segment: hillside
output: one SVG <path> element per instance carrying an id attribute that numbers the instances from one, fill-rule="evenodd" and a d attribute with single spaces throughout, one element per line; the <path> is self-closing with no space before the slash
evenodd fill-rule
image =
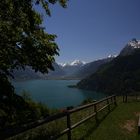
<path id="1" fill-rule="evenodd" d="M 107 58 L 101 59 L 88 63 L 83 66 L 77 71 L 69 76 L 74 77 L 76 77 L 80 79 L 84 78 L 94 73 L 98 70 L 100 66 L 104 64 L 109 62 L 115 58 L 113 57 L 109 57 Z"/>
<path id="2" fill-rule="evenodd" d="M 79 68 L 80 69 L 87 64 L 83 61 L 77 60 L 72 61 L 74 62 L 69 63 L 65 63 L 60 65 L 60 66 L 65 73 L 65 75 L 63 75 L 63 78 L 71 78 L 69 79 L 74 78 L 80 78 L 76 76 L 77 77 L 73 77 L 73 73 L 74 75 L 78 70 L 79 72 Z"/>
<path id="3" fill-rule="evenodd" d="M 139 48 L 135 48 L 135 51 L 129 52 L 129 54 L 121 55 L 120 55 L 114 59 L 109 63 L 104 65 L 95 73 L 82 80 L 77 84 L 78 88 L 86 89 L 91 90 L 99 91 L 104 92 L 110 94 L 121 94 L 130 93 L 133 91 L 140 91 L 140 50 Z M 122 53 L 123 52 L 119 53 L 122 54 Z"/>
<path id="4" fill-rule="evenodd" d="M 130 97 L 128 103 L 122 103 L 122 96 L 118 97 L 117 98 L 117 106 L 111 105 L 110 111 L 109 112 L 107 108 L 99 112 L 98 113 L 98 124 L 96 121 L 95 117 L 91 118 L 71 131 L 72 139 L 75 140 L 127 140 L 138 140 L 140 139 L 140 135 L 138 135 L 138 130 L 137 126 L 138 120 L 140 113 L 140 106 L 139 101 L 134 99 L 135 98 Z M 66 128 L 66 118 L 64 117 L 54 122 L 42 125 L 41 126 L 31 130 L 25 132 L 10 139 L 8 140 L 36 140 L 40 139 L 43 140 L 50 139 L 50 135 L 52 136 L 57 134 L 59 133 Z M 94 112 L 93 107 L 94 106 L 79 111 L 74 113 L 71 117 L 72 119 L 72 123 L 75 123 L 83 119 L 89 115 Z M 65 134 L 60 138 L 58 139 L 62 140 L 67 140 L 67 134 Z"/>
<path id="5" fill-rule="evenodd" d="M 105 117 L 101 117 L 101 121 L 99 125 L 97 127 L 95 124 L 94 119 L 89 120 L 88 122 L 84 124 L 75 131 L 74 134 L 73 133 L 75 139 L 95 140 L 138 140 L 140 139 L 140 135 L 138 135 L 137 129 L 138 117 L 140 110 L 140 106 L 139 102 L 132 102 L 128 103 L 119 103 L 117 107 L 109 114 Z M 101 114 L 105 114 L 104 112 Z M 100 117 L 100 114 L 99 115 Z"/>

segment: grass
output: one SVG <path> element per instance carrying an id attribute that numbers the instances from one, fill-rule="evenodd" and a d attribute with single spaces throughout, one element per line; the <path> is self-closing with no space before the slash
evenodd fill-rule
<path id="1" fill-rule="evenodd" d="M 140 135 L 138 135 L 137 125 L 138 121 L 138 117 L 140 114 L 140 102 L 136 101 L 132 101 L 132 100 L 127 103 L 122 103 L 122 97 L 118 97 L 120 98 L 117 98 L 118 104 L 114 109 L 112 105 L 112 111 L 110 112 L 109 113 L 107 108 L 103 111 L 98 114 L 99 123 L 97 124 L 94 117 L 88 121 L 73 130 L 72 131 L 72 140 L 138 140 L 140 139 Z M 29 140 L 27 139 L 36 140 L 49 140 L 49 138 L 47 138 L 47 134 L 57 134 L 57 132 L 66 128 L 66 120 L 65 116 L 63 119 L 57 121 L 59 122 L 53 122 L 49 125 L 43 125 L 42 127 L 35 129 L 34 129 L 31 134 L 31 131 L 25 135 L 18 138 L 14 138 L 11 140 L 19 140 L 17 139 L 24 140 Z M 72 114 L 71 118 L 72 124 L 73 124 L 79 121 L 86 116 L 90 114 L 94 111 L 93 108 L 89 108 Z M 65 135 L 58 140 L 67 140 L 67 135 Z"/>
<path id="2" fill-rule="evenodd" d="M 137 125 L 138 121 L 138 117 L 140 114 L 140 102 L 136 101 L 131 101 L 133 102 L 123 103 L 119 102 L 117 107 L 111 112 L 108 115 L 107 111 L 103 111 L 98 117 L 100 122 L 99 125 L 96 125 L 94 118 L 77 128 L 78 129 L 73 130 L 73 136 L 72 140 L 113 140 L 138 140 L 140 139 L 140 135 L 138 135 Z"/>

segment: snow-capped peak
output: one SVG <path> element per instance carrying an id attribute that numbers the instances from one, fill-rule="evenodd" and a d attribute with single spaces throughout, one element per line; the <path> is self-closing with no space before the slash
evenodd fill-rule
<path id="1" fill-rule="evenodd" d="M 69 63 L 58 63 L 58 65 L 63 66 L 61 67 L 69 66 Z"/>
<path id="2" fill-rule="evenodd" d="M 134 52 L 138 50 L 136 49 L 140 49 L 140 40 L 132 39 L 131 41 L 127 43 L 127 44 L 122 50 L 120 53 L 120 56 L 123 56 L 132 54 Z"/>
<path id="3" fill-rule="evenodd" d="M 132 39 L 127 45 L 132 47 L 134 49 L 140 48 L 140 40 Z"/>
<path id="4" fill-rule="evenodd" d="M 70 66 L 82 66 L 86 64 L 86 62 L 78 60 L 75 60 L 70 63 L 59 63 L 59 65 L 63 67 Z"/>
<path id="5" fill-rule="evenodd" d="M 69 63 L 64 63 L 63 62 L 62 67 L 69 66 Z"/>
<path id="6" fill-rule="evenodd" d="M 117 55 L 113 55 L 111 54 L 107 56 L 109 57 L 107 58 L 113 58 L 117 57 Z"/>
<path id="7" fill-rule="evenodd" d="M 69 64 L 72 66 L 75 66 L 82 65 L 86 64 L 86 62 L 78 60 L 75 60 Z"/>

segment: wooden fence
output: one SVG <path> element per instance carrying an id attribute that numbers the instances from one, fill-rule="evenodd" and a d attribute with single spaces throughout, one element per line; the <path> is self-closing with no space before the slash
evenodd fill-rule
<path id="1" fill-rule="evenodd" d="M 55 121 L 64 117 L 66 117 L 67 123 L 67 128 L 65 129 L 57 135 L 50 138 L 51 139 L 53 140 L 58 138 L 64 135 L 65 134 L 67 134 L 67 139 L 70 140 L 71 140 L 72 135 L 71 131 L 75 128 L 77 127 L 88 120 L 93 117 L 95 117 L 96 122 L 98 122 L 98 113 L 106 108 L 107 108 L 109 112 L 111 109 L 111 105 L 117 106 L 116 97 L 115 95 L 112 95 L 96 102 L 81 106 L 78 107 L 70 110 L 65 110 L 65 111 L 52 116 L 48 117 L 45 119 L 39 120 L 35 122 L 28 124 L 24 125 L 19 128 L 18 127 L 6 129 L 7 130 L 0 131 L 0 139 L 5 139 L 10 137 L 15 136 L 24 132 L 31 129 L 35 128 L 44 124 L 46 124 L 50 122 Z M 74 124 L 71 123 L 71 115 L 76 112 L 82 111 L 82 110 L 90 108 L 92 106 L 94 111 L 89 115 L 79 121 Z M 101 104 L 104 102 L 104 103 L 102 106 Z"/>
<path id="2" fill-rule="evenodd" d="M 130 101 L 140 101 L 140 92 L 134 92 L 130 93 L 125 93 L 123 96 L 123 102 L 126 103 Z"/>

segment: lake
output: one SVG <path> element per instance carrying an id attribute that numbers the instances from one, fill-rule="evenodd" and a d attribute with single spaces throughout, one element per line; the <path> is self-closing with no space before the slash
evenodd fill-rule
<path id="1" fill-rule="evenodd" d="M 30 93 L 31 97 L 36 101 L 44 103 L 49 107 L 52 108 L 64 108 L 68 106 L 76 106 L 80 104 L 81 104 L 82 101 L 86 99 L 91 98 L 95 100 L 98 100 L 106 96 L 106 95 L 102 93 L 98 93 L 93 91 L 88 91 L 75 88 L 69 88 L 68 85 L 74 85 L 79 81 L 77 80 L 31 80 L 27 81 L 13 82 L 13 84 L 15 87 L 16 92 L 19 94 L 24 90 Z"/>

